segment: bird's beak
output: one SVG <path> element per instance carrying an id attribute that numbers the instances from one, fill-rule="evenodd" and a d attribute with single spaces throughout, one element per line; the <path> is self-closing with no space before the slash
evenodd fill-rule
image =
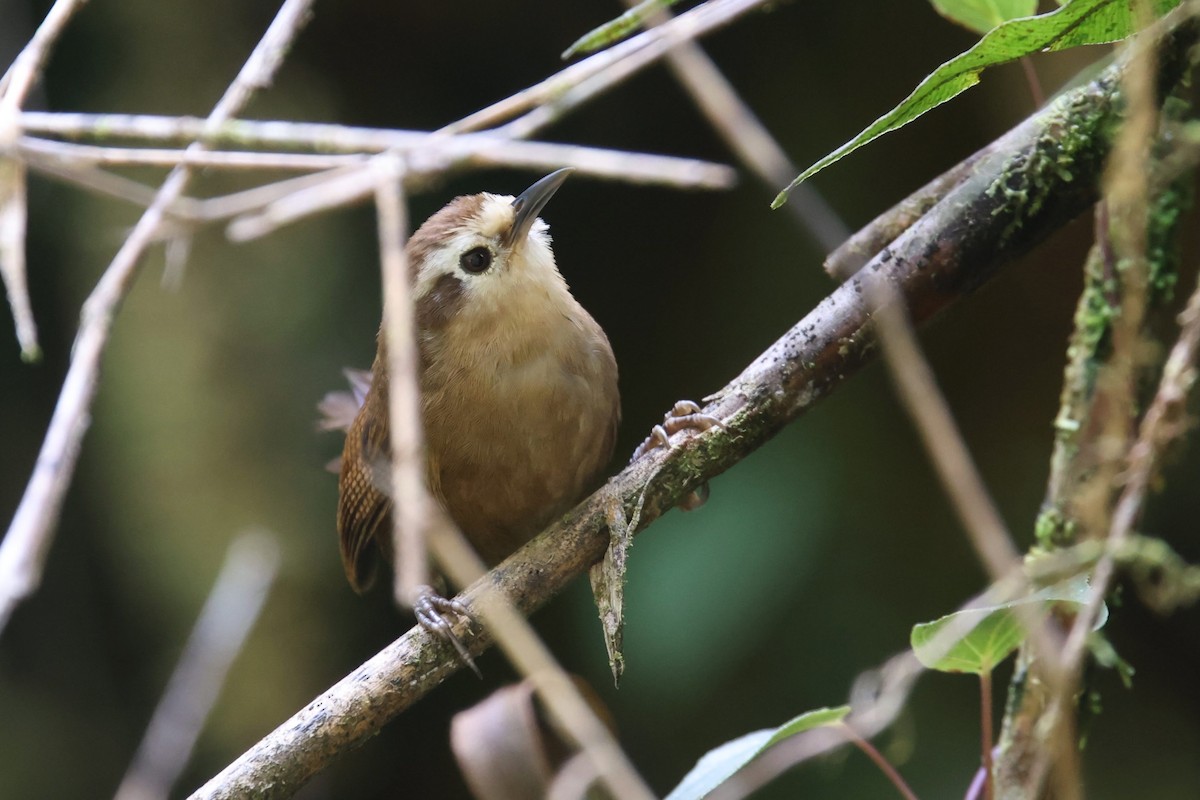
<path id="1" fill-rule="evenodd" d="M 514 219 L 512 226 L 504 237 L 504 244 L 508 247 L 512 247 L 518 243 L 524 241 L 538 215 L 573 170 L 573 168 L 563 168 L 549 174 L 533 184 L 513 201 Z"/>

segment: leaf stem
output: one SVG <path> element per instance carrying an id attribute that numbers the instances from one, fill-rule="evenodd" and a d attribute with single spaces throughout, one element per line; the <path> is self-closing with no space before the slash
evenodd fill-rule
<path id="1" fill-rule="evenodd" d="M 984 796 L 986 800 L 993 800 L 994 796 L 993 771 L 993 706 L 992 675 L 990 670 L 983 670 L 979 672 L 980 686 L 981 712 L 981 756 L 984 775 Z"/>
<path id="2" fill-rule="evenodd" d="M 1035 108 L 1039 108 L 1043 106 L 1045 102 L 1045 93 L 1042 87 L 1041 82 L 1033 63 L 1032 59 L 1028 55 L 1020 58 L 1019 61 L 1024 72 Z"/>
<path id="3" fill-rule="evenodd" d="M 866 739 L 861 736 L 849 725 L 840 722 L 836 725 L 841 728 L 849 740 L 870 758 L 881 770 L 906 800 L 919 800 L 917 796 L 908 785 L 895 767 Z"/>

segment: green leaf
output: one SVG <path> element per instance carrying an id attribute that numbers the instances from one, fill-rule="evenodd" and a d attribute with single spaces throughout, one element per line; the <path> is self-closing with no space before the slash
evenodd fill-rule
<path id="1" fill-rule="evenodd" d="M 810 711 L 793 718 L 776 729 L 766 729 L 750 733 L 721 745 L 702 756 L 694 767 L 670 793 L 665 800 L 700 800 L 755 758 L 771 747 L 792 736 L 820 727 L 840 723 L 850 711 L 849 705 Z"/>
<path id="2" fill-rule="evenodd" d="M 1010 20 L 1035 15 L 1037 7 L 1037 0 L 930 0 L 938 13 L 950 20 L 978 33 L 982 34 Z"/>
<path id="3" fill-rule="evenodd" d="M 780 726 L 769 739 L 762 749 L 764 750 L 790 737 L 816 728 L 835 724 L 841 722 L 851 711 L 850 705 L 818 709 L 803 713 L 797 716 Z"/>
<path id="4" fill-rule="evenodd" d="M 912 630 L 910 639 L 913 652 L 925 667 L 940 671 L 978 674 L 991 671 L 1020 645 L 1026 630 L 1012 610 L 1019 606 L 1039 606 L 1046 610 L 1055 605 L 1074 606 L 1078 611 L 1086 606 L 1090 598 L 1090 587 L 1085 577 L 1080 576 L 1046 588 L 1026 597 L 1000 604 L 955 612 L 931 622 L 916 624 Z M 951 624 L 962 627 L 963 632 L 955 641 L 937 641 L 938 633 Z M 1107 607 L 1101 611 L 1095 627 L 1100 628 L 1107 620 Z"/>
<path id="5" fill-rule="evenodd" d="M 562 60 L 566 60 L 576 55 L 595 51 L 623 39 L 643 27 L 646 17 L 658 10 L 676 4 L 680 0 L 644 0 L 636 6 L 615 19 L 594 29 L 578 39 L 561 55 Z"/>
<path id="6" fill-rule="evenodd" d="M 1054 51 L 1087 44 L 1104 44 L 1125 38 L 1135 32 L 1136 24 L 1129 0 L 1073 0 L 1061 8 L 1043 15 L 1012 20 L 993 29 L 970 49 L 942 65 L 920 83 L 907 98 L 852 139 L 805 170 L 775 198 L 771 208 L 777 208 L 786 202 L 788 193 L 806 179 L 878 137 L 898 129 L 978 83 L 980 72 L 987 67 L 1006 62 L 1043 50 Z M 1178 4 L 1180 0 L 1150 0 L 1154 13 L 1159 16 Z"/>

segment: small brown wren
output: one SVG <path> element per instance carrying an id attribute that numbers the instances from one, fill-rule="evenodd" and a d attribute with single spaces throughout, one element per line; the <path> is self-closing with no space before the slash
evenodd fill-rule
<path id="1" fill-rule="evenodd" d="M 429 490 L 487 563 L 498 563 L 596 487 L 611 457 L 620 418 L 617 365 L 605 332 L 571 294 L 555 263 L 547 227 L 537 216 L 571 171 L 564 168 L 538 181 L 517 198 L 487 193 L 457 197 L 422 224 L 407 242 L 419 357 L 419 373 Z M 351 586 L 360 593 L 371 585 L 379 555 L 391 558 L 390 498 L 380 489 L 379 470 L 390 461 L 387 356 L 381 328 L 370 387 L 346 436 L 340 470 L 337 523 L 344 569 Z"/>

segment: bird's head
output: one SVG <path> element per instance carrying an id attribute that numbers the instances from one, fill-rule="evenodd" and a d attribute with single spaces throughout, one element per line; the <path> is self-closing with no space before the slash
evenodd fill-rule
<path id="1" fill-rule="evenodd" d="M 519 323 L 536 315 L 540 307 L 553 308 L 571 296 L 556 267 L 547 226 L 538 215 L 572 170 L 561 169 L 542 178 L 517 197 L 486 193 L 458 197 L 428 219 L 411 237 L 407 250 L 413 276 L 418 328 L 424 333 L 437 332 L 455 321 L 467 318 L 478 325 L 491 325 L 503 318 Z"/>

